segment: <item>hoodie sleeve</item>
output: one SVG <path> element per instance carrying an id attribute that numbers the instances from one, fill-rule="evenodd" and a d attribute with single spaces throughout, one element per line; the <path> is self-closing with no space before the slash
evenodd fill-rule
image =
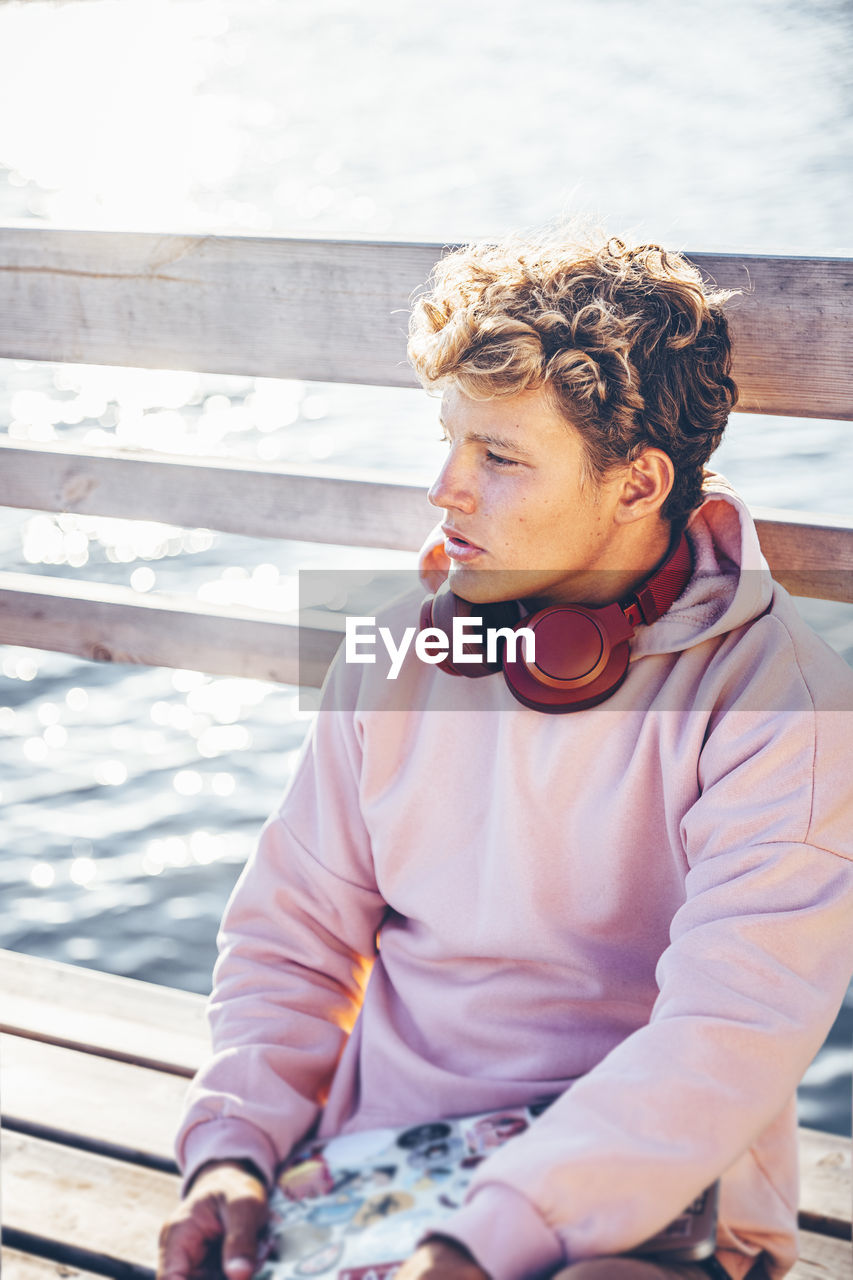
<path id="1" fill-rule="evenodd" d="M 360 817 L 358 786 L 361 750 L 352 712 L 324 709 L 316 717 L 282 808 L 268 822 L 226 908 L 218 941 L 220 950 L 209 1009 L 214 1054 L 192 1083 L 177 1141 L 177 1153 L 187 1184 L 202 1163 L 215 1159 L 247 1157 L 271 1180 L 275 1166 L 312 1125 L 322 1105 L 345 1041 L 358 1012 L 376 948 L 376 934 L 386 907 L 375 884 L 369 838 Z M 330 685 L 340 680 L 342 663 L 333 665 Z"/>
<path id="2" fill-rule="evenodd" d="M 462 1241 L 495 1280 L 527 1280 L 559 1262 L 630 1250 L 666 1225 L 686 1204 L 739 1159 L 788 1108 L 797 1085 L 833 1022 L 853 971 L 853 791 L 849 711 L 831 709 L 831 690 L 824 689 L 820 708 L 799 672 L 798 656 L 785 639 L 771 685 L 726 674 L 726 682 L 745 691 L 710 720 L 698 765 L 700 796 L 684 813 L 681 834 L 686 862 L 685 900 L 672 919 L 669 943 L 656 968 L 659 993 L 648 1024 L 629 1036 L 574 1085 L 525 1133 L 490 1156 L 476 1173 L 465 1204 L 441 1231 Z M 761 1176 L 779 1221 L 796 1220 L 796 1191 L 767 1168 Z M 507 1222 L 512 1210 L 529 1247 L 503 1250 L 494 1222 Z M 843 705 L 850 707 L 850 675 L 828 649 L 818 659 L 839 677 Z"/>

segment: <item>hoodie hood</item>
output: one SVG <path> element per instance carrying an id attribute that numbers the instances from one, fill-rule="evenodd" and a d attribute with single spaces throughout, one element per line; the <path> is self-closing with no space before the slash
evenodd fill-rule
<path id="1" fill-rule="evenodd" d="M 703 486 L 703 501 L 690 517 L 686 531 L 693 557 L 693 574 L 684 590 L 665 615 L 649 626 L 638 626 L 631 648 L 631 659 L 656 654 L 679 652 L 705 640 L 724 634 L 762 614 L 770 605 L 774 589 L 769 569 L 761 550 L 755 524 L 744 501 L 722 476 L 708 472 Z M 430 533 L 419 553 L 420 582 L 426 591 L 435 592 L 447 576 L 450 564 L 443 548 L 443 536 L 439 526 Z"/>
<path id="2" fill-rule="evenodd" d="M 761 549 L 755 524 L 744 501 L 723 477 L 708 472 L 703 489 L 705 495 L 701 504 L 691 515 L 686 531 L 693 555 L 693 572 L 685 589 L 667 612 L 652 625 L 638 627 L 632 645 L 632 657 L 681 651 L 700 642 L 729 632 L 763 614 L 771 603 L 774 587 L 768 566 Z"/>

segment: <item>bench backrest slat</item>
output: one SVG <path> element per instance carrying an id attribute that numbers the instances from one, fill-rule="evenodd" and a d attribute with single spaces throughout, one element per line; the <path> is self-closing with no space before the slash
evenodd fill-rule
<path id="1" fill-rule="evenodd" d="M 119 451 L 82 452 L 69 447 L 39 446 L 20 447 L 0 442 L 0 505 L 101 516 L 138 518 L 249 536 L 416 551 L 439 518 L 420 486 L 344 476 L 326 476 L 215 459 L 195 461 L 155 454 L 127 455 Z M 765 555 L 775 575 L 796 594 L 850 601 L 853 590 L 853 519 L 764 509 L 755 512 Z"/>
<path id="2" fill-rule="evenodd" d="M 103 450 L 96 453 L 68 447 L 16 446 L 0 442 L 0 505 L 36 510 L 151 520 L 191 528 L 205 528 L 247 536 L 408 550 L 417 549 L 438 519 L 438 512 L 427 503 L 425 487 L 349 476 L 322 476 L 305 471 L 215 459 L 201 459 Z"/>
<path id="3" fill-rule="evenodd" d="M 225 236 L 79 231 L 21 226 L 0 228 L 0 356 L 400 386 L 415 385 L 404 355 L 409 301 L 443 251 L 440 245 Z M 702 271 L 723 287 L 744 290 L 730 310 L 736 348 L 735 373 L 741 389 L 740 409 L 754 413 L 853 418 L 853 370 L 847 357 L 853 325 L 853 260 L 710 254 L 690 254 Z"/>
<path id="4" fill-rule="evenodd" d="M 268 611 L 208 606 L 192 598 L 138 594 L 129 588 L 37 575 L 0 572 L 0 642 L 71 654 L 93 660 L 170 667 L 284 683 L 319 686 L 340 641 L 340 631 L 284 622 L 280 615 Z"/>

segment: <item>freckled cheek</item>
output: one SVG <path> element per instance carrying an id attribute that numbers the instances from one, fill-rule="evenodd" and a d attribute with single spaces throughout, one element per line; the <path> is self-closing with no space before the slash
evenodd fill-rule
<path id="1" fill-rule="evenodd" d="M 508 506 L 508 517 L 516 524 L 522 524 L 527 522 L 530 516 L 530 507 L 525 499 L 521 499 Z"/>

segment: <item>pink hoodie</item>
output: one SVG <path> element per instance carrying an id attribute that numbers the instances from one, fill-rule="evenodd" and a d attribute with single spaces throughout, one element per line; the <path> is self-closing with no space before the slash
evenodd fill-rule
<path id="1" fill-rule="evenodd" d="M 788 596 L 771 582 L 745 505 L 719 480 L 689 524 L 695 571 L 683 595 L 657 623 L 638 629 L 626 684 L 600 707 L 567 715 L 542 715 L 515 702 L 500 676 L 476 680 L 448 676 L 409 655 L 396 686 L 375 666 L 334 664 L 321 710 L 281 810 L 269 822 L 226 910 L 210 1011 L 215 1053 L 192 1086 L 177 1150 L 188 1174 L 210 1158 L 248 1157 L 268 1174 L 318 1119 L 320 1135 L 405 1124 L 563 1094 L 525 1133 L 491 1155 L 477 1171 L 467 1202 L 441 1230 L 462 1240 L 494 1280 L 528 1280 L 569 1260 L 630 1249 L 671 1220 L 690 1198 L 723 1173 L 718 1257 L 737 1280 L 762 1251 L 770 1280 L 783 1276 L 796 1258 L 797 1167 L 794 1091 L 835 1017 L 853 970 L 853 674 L 800 620 Z M 419 597 L 411 595 L 390 609 L 396 620 L 417 624 Z"/>

